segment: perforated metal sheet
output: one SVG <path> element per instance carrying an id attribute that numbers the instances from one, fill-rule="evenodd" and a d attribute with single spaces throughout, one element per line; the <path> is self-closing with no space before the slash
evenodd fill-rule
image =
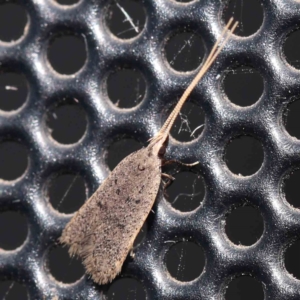
<path id="1" fill-rule="evenodd" d="M 148 0 L 143 2 L 146 11 L 147 21 L 144 29 L 137 38 L 123 42 L 110 34 L 103 21 L 107 1 L 83 1 L 67 10 L 51 1 L 21 0 L 17 2 L 25 6 L 30 18 L 30 24 L 24 38 L 12 46 L 0 44 L 0 61 L 3 69 L 25 73 L 30 86 L 30 94 L 25 106 L 15 114 L 0 113 L 0 127 L 1 137 L 11 137 L 27 146 L 30 156 L 29 167 L 22 178 L 12 183 L 0 182 L 1 209 L 19 209 L 28 217 L 29 232 L 26 242 L 17 251 L 0 253 L 0 277 L 18 281 L 26 285 L 31 299 L 93 299 L 104 297 L 107 289 L 95 285 L 85 277 L 71 285 L 59 284 L 44 267 L 44 259 L 49 247 L 56 242 L 69 218 L 54 211 L 45 198 L 44 187 L 50 175 L 61 170 L 71 170 L 85 177 L 90 195 L 109 173 L 104 159 L 107 148 L 117 135 L 126 134 L 144 143 L 157 132 L 163 120 L 162 115 L 167 105 L 174 104 L 179 94 L 185 89 L 195 72 L 185 74 L 172 71 L 166 62 L 162 51 L 165 39 L 173 30 L 188 29 L 197 32 L 203 39 L 207 49 L 211 47 L 224 26 L 220 16 L 224 5 L 221 1 L 204 0 L 183 4 L 165 0 Z M 198 161 L 206 186 L 206 196 L 200 208 L 190 213 L 181 214 L 171 208 L 160 192 L 149 221 L 149 229 L 145 242 L 139 247 L 134 259 L 126 262 L 121 275 L 137 278 L 144 286 L 148 299 L 222 299 L 227 284 L 232 278 L 242 274 L 250 274 L 263 284 L 266 299 L 300 299 L 300 283 L 283 268 L 283 251 L 292 241 L 300 236 L 300 212 L 287 205 L 281 194 L 282 178 L 295 166 L 300 164 L 300 143 L 288 135 L 281 122 L 282 111 L 291 100 L 291 95 L 297 95 L 300 91 L 299 72 L 288 66 L 283 57 L 280 48 L 286 35 L 297 26 L 300 16 L 300 1 L 263 0 L 264 18 L 263 25 L 256 34 L 247 38 L 233 37 L 207 75 L 193 92 L 193 97 L 206 113 L 206 126 L 201 137 L 188 144 L 183 144 L 170 140 L 167 157 L 188 162 Z M 88 116 L 88 127 L 83 139 L 75 145 L 61 146 L 51 140 L 45 127 L 44 116 L 47 109 L 58 97 L 78 97 Z M 139 106 L 126 112 L 113 107 L 104 91 L 104 84 L 109 70 L 126 64 L 141 71 L 146 78 L 147 90 L 145 98 Z M 52 35 L 70 31 L 84 36 L 87 44 L 88 58 L 84 68 L 74 76 L 60 76 L 53 71 L 46 59 L 46 49 Z M 236 62 L 253 66 L 264 78 L 264 94 L 257 103 L 247 108 L 240 108 L 230 103 L 221 90 L 220 86 L 226 69 Z M 264 233 L 258 242 L 250 247 L 235 246 L 225 236 L 223 226 L 226 213 L 235 205 L 241 204 L 245 200 L 259 208 L 264 219 Z M 189 240 L 201 244 L 206 256 L 205 269 L 200 277 L 191 282 L 181 283 L 171 278 L 167 273 L 164 261 L 165 254 L 170 247 L 168 240 L 180 241 Z M 223 159 L 225 146 L 234 137 L 241 134 L 250 135 L 260 140 L 264 150 L 264 163 L 254 176 L 244 177 L 233 175 L 228 169 Z"/>

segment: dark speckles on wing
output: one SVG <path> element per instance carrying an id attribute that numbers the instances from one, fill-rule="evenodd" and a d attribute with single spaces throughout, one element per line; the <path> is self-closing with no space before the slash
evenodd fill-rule
<path id="1" fill-rule="evenodd" d="M 148 156 L 149 150 L 146 148 L 126 157 L 114 170 L 93 195 L 75 215 L 66 227 L 61 238 L 62 242 L 69 245 L 72 253 L 81 256 L 84 260 L 84 264 L 88 272 L 97 283 L 102 284 L 107 283 L 113 279 L 120 271 L 124 261 L 128 253 L 132 248 L 133 243 L 151 209 L 157 193 L 161 179 L 160 160 L 157 156 L 153 155 Z M 141 171 L 138 167 L 142 165 L 145 169 Z"/>

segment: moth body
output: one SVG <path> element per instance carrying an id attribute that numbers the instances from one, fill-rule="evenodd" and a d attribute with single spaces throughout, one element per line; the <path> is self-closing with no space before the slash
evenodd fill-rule
<path id="1" fill-rule="evenodd" d="M 160 130 L 152 139 L 149 146 L 131 154 L 122 160 L 95 192 L 73 217 L 63 231 L 60 242 L 69 246 L 69 254 L 81 257 L 87 272 L 96 283 L 105 284 L 113 280 L 120 272 L 127 255 L 132 248 L 135 239 L 146 219 L 154 203 L 159 187 L 161 179 L 161 159 L 164 154 L 169 133 L 175 120 L 188 96 L 211 65 L 227 42 L 231 34 L 237 26 L 237 22 L 228 30 L 233 20 L 232 18 L 225 27 L 221 36 L 217 41 L 207 59 L 193 80 L 184 93 Z M 222 37 L 224 40 L 221 44 Z"/>

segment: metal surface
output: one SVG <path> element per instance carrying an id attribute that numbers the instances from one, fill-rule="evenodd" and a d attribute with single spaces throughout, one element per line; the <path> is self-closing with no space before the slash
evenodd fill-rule
<path id="1" fill-rule="evenodd" d="M 168 65 L 162 51 L 164 43 L 170 32 L 187 29 L 199 33 L 209 50 L 225 26 L 220 16 L 225 4 L 220 1 L 202 0 L 184 4 L 169 0 L 148 0 L 143 2 L 147 17 L 145 28 L 136 38 L 126 41 L 115 38 L 108 30 L 103 19 L 108 1 L 83 1 L 66 9 L 51 1 L 19 0 L 29 15 L 30 23 L 27 31 L 21 40 L 11 45 L 0 44 L 0 60 L 2 70 L 22 72 L 29 83 L 30 93 L 25 105 L 16 112 L 0 114 L 0 137 L 16 140 L 26 146 L 29 152 L 29 165 L 23 177 L 14 182 L 0 182 L 1 210 L 21 210 L 28 220 L 29 232 L 25 243 L 17 250 L 0 253 L 0 278 L 14 280 L 26 285 L 30 299 L 90 299 L 99 299 L 101 294 L 104 298 L 109 287 L 98 287 L 85 277 L 70 285 L 60 283 L 53 278 L 45 266 L 45 258 L 50 247 L 55 244 L 70 216 L 60 214 L 51 208 L 45 195 L 45 185 L 52 174 L 64 171 L 78 173 L 86 180 L 89 196 L 108 174 L 105 156 L 108 148 L 117 136 L 126 135 L 144 143 L 158 131 L 166 113 L 165 107 L 174 105 L 178 97 L 196 72 L 176 73 Z M 144 286 L 148 299 L 223 299 L 226 287 L 232 278 L 245 274 L 251 275 L 262 284 L 266 299 L 300 299 L 300 282 L 286 272 L 283 261 L 283 252 L 289 244 L 300 236 L 300 212 L 287 204 L 281 190 L 283 177 L 300 163 L 300 142 L 287 134 L 281 120 L 283 110 L 300 91 L 299 72 L 288 65 L 283 57 L 281 46 L 287 34 L 296 28 L 300 17 L 300 1 L 263 0 L 264 18 L 262 26 L 254 35 L 244 38 L 234 36 L 211 69 L 193 93 L 193 98 L 206 114 L 206 126 L 200 137 L 188 144 L 180 143 L 171 138 L 166 157 L 187 162 L 200 161 L 198 169 L 204 178 L 206 189 L 205 198 L 200 207 L 192 212 L 181 213 L 172 209 L 160 192 L 149 220 L 146 240 L 139 246 L 134 258 L 126 261 L 121 275 L 135 278 Z M 88 121 L 87 131 L 78 143 L 67 146 L 60 145 L 51 139 L 45 125 L 45 112 L 61 97 L 75 97 L 86 112 Z M 72 32 L 85 37 L 88 56 L 84 67 L 74 76 L 59 76 L 47 63 L 46 48 L 52 35 Z M 145 97 L 137 107 L 123 111 L 112 105 L 105 92 L 104 83 L 111 70 L 124 66 L 137 69 L 145 76 L 147 91 Z M 264 80 L 264 91 L 260 100 L 251 106 L 243 108 L 233 105 L 222 92 L 221 85 L 226 70 L 237 63 L 241 65 L 250 65 L 260 73 Z M 230 242 L 224 232 L 224 218 L 233 206 L 244 204 L 245 200 L 260 210 L 264 220 L 264 231 L 259 241 L 250 247 L 237 246 Z M 168 274 L 165 264 L 165 255 L 171 245 L 165 241 L 184 241 L 200 244 L 206 256 L 205 268 L 200 277 L 190 282 L 177 282 Z M 256 174 L 247 177 L 237 176 L 230 172 L 223 159 L 224 149 L 230 140 L 241 134 L 255 137 L 262 145 L 264 153 L 263 164 Z"/>

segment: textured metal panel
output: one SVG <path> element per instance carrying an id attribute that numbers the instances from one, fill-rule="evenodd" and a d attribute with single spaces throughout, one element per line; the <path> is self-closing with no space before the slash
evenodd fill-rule
<path id="1" fill-rule="evenodd" d="M 45 267 L 45 259 L 48 249 L 55 244 L 70 216 L 60 214 L 52 209 L 45 195 L 45 185 L 53 174 L 68 171 L 79 174 L 85 179 L 90 196 L 108 174 L 105 157 L 108 148 L 119 135 L 130 136 L 144 144 L 157 132 L 167 112 L 166 107 L 171 107 L 196 72 L 182 73 L 175 72 L 168 66 L 162 50 L 167 37 L 172 31 L 188 30 L 199 34 L 209 50 L 225 26 L 220 17 L 225 4 L 220 1 L 202 0 L 184 4 L 169 0 L 147 0 L 143 2 L 147 17 L 145 28 L 136 38 L 125 41 L 115 38 L 106 27 L 104 19 L 108 1 L 82 1 L 67 9 L 51 1 L 17 0 L 28 12 L 30 24 L 23 38 L 12 45 L 0 44 L 1 69 L 24 73 L 31 89 L 26 104 L 14 113 L 0 113 L 0 134 L 2 139 L 8 138 L 18 141 L 27 147 L 29 154 L 29 165 L 23 177 L 14 182 L 0 182 L 1 210 L 21 210 L 28 220 L 29 231 L 25 244 L 13 251 L 0 253 L 0 278 L 14 280 L 26 285 L 30 299 L 90 299 L 96 299 L 107 294 L 108 287 L 95 286 L 86 276 L 73 284 L 68 285 L 57 282 Z M 300 143 L 288 135 L 282 124 L 281 117 L 283 111 L 292 98 L 300 92 L 299 72 L 289 66 L 281 54 L 281 46 L 287 34 L 296 28 L 300 17 L 300 1 L 263 0 L 264 18 L 262 26 L 254 35 L 244 38 L 234 36 L 211 69 L 193 93 L 193 101 L 202 108 L 206 115 L 205 128 L 200 137 L 187 144 L 180 143 L 171 138 L 166 157 L 187 162 L 200 161 L 197 171 L 203 176 L 206 188 L 205 198 L 199 208 L 191 212 L 181 213 L 171 208 L 161 192 L 158 196 L 153 213 L 149 216 L 147 238 L 138 248 L 134 257 L 125 263 L 121 276 L 136 278 L 144 286 L 148 299 L 223 299 L 227 283 L 233 278 L 247 273 L 262 283 L 266 299 L 300 299 L 300 282 L 287 273 L 283 265 L 283 250 L 294 240 L 300 237 L 300 212 L 287 204 L 281 191 L 282 178 L 300 163 Z M 62 146 L 51 139 L 45 124 L 45 112 L 62 97 L 77 99 L 87 114 L 88 126 L 83 138 L 76 144 Z M 87 49 L 87 60 L 83 68 L 73 76 L 60 76 L 52 69 L 47 61 L 46 49 L 52 36 L 70 32 L 84 36 Z M 251 106 L 243 108 L 233 105 L 226 97 L 220 87 L 226 70 L 237 64 L 253 66 L 264 78 L 264 91 L 260 100 Z M 145 97 L 139 105 L 132 109 L 123 111 L 112 105 L 105 91 L 106 79 L 111 70 L 125 66 L 140 70 L 145 78 L 147 89 Z M 236 246 L 227 239 L 224 230 L 225 215 L 235 206 L 242 205 L 245 200 L 260 210 L 264 220 L 264 232 L 259 241 L 250 247 Z M 205 254 L 205 268 L 200 277 L 185 283 L 174 280 L 166 270 L 165 255 L 170 247 L 169 241 L 184 241 L 200 244 Z M 224 161 L 224 150 L 228 142 L 238 135 L 251 135 L 261 142 L 264 154 L 263 164 L 257 173 L 247 177 L 237 176 L 230 172 Z"/>

